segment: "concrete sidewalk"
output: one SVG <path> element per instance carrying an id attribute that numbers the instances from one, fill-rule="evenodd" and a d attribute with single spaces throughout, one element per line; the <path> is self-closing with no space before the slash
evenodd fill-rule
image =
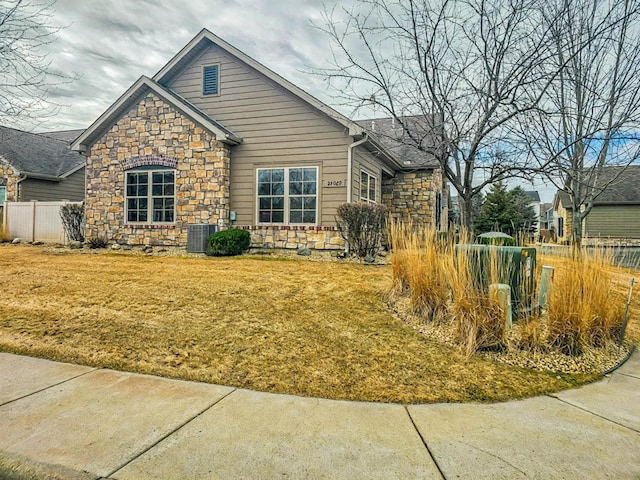
<path id="1" fill-rule="evenodd" d="M 280 395 L 90 368 L 0 353 L 0 479 L 270 479 L 274 478 L 303 479 L 508 479 L 529 478 L 552 479 L 640 479 L 640 356 L 637 352 L 624 366 L 600 382 L 552 396 L 495 404 L 440 404 L 413 406 L 338 401 Z"/>

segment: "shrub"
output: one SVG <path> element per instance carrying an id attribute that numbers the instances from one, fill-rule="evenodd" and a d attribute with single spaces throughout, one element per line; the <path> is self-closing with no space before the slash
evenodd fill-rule
<path id="1" fill-rule="evenodd" d="M 210 256 L 231 256 L 240 255 L 250 247 L 251 239 L 249 231 L 238 229 L 228 229 L 216 233 L 210 236 L 208 239 L 206 254 Z"/>
<path id="2" fill-rule="evenodd" d="M 60 207 L 59 213 L 61 218 L 64 230 L 69 240 L 74 241 L 84 242 L 84 223 L 85 213 L 83 204 L 67 204 Z"/>
<path id="3" fill-rule="evenodd" d="M 381 241 L 384 233 L 385 225 L 385 216 L 386 210 L 383 205 L 367 203 L 344 203 L 339 206 L 337 210 L 336 222 L 340 233 L 343 238 L 347 243 L 351 252 L 362 259 L 368 256 L 375 257 L 381 246 Z"/>
<path id="4" fill-rule="evenodd" d="M 613 263 L 613 256 L 602 249 L 595 249 L 591 252 L 582 251 L 580 255 L 569 260 L 567 268 L 560 269 L 556 272 L 553 289 L 549 299 L 548 314 L 548 339 L 551 345 L 566 354 L 578 355 L 591 347 L 600 347 L 616 337 L 620 330 L 624 315 L 623 306 L 612 301 L 612 279 L 608 266 Z"/>
<path id="5" fill-rule="evenodd" d="M 92 237 L 87 240 L 86 243 L 89 247 L 91 249 L 106 248 L 108 244 L 108 240 L 106 236 L 95 236 L 97 237 Z"/>

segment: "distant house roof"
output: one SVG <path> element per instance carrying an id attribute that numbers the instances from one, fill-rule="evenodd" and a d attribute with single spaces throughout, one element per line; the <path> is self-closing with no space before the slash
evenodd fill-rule
<path id="1" fill-rule="evenodd" d="M 409 139 L 402 124 L 394 118 L 379 118 L 359 120 L 356 122 L 375 140 L 384 148 L 393 154 L 401 163 L 403 168 L 407 169 L 418 168 L 431 168 L 439 166 L 439 162 L 435 155 L 438 146 L 435 139 L 434 128 L 428 124 L 425 118 L 421 116 L 413 116 L 409 117 L 402 117 L 401 121 L 415 133 L 415 138 L 427 152 L 417 148 L 416 143 L 413 139 Z M 426 153 L 430 151 L 434 154 Z"/>
<path id="2" fill-rule="evenodd" d="M 598 180 L 598 184 L 604 186 L 604 191 L 597 195 L 593 205 L 619 205 L 640 204 L 640 165 L 633 165 L 626 167 L 604 167 Z M 573 208 L 570 195 L 565 191 L 559 189 L 554 198 L 554 207 L 561 205 L 565 208 Z"/>
<path id="3" fill-rule="evenodd" d="M 21 174 L 31 177 L 47 178 L 53 180 L 64 177 L 73 172 L 84 165 L 85 161 L 83 156 L 74 151 L 70 150 L 68 141 L 57 139 L 46 135 L 27 132 L 7 127 L 0 126 L 0 156 L 16 170 Z M 59 132 L 55 133 L 61 137 L 66 136 Z"/>
<path id="4" fill-rule="evenodd" d="M 524 193 L 529 197 L 531 202 L 540 202 L 541 200 L 538 191 L 525 191 Z"/>
<path id="5" fill-rule="evenodd" d="M 599 184 L 604 185 L 609 184 L 601 194 L 595 200 L 594 204 L 640 204 L 640 165 L 633 165 L 628 167 L 607 167 L 603 169 Z"/>

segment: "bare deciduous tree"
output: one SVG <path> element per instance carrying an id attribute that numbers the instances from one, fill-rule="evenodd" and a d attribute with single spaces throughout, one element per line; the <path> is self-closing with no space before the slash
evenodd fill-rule
<path id="1" fill-rule="evenodd" d="M 46 47 L 55 40 L 55 35 L 61 29 L 51 25 L 54 1 L 0 0 L 0 124 L 21 127 L 30 126 L 39 121 L 45 116 L 55 113 L 57 107 L 47 100 L 48 92 L 52 85 L 68 80 L 67 75 L 52 70 L 48 61 Z"/>
<path id="2" fill-rule="evenodd" d="M 548 70 L 551 48 L 549 26 L 543 22 L 543 12 L 535 0 L 360 0 L 352 10 L 336 9 L 326 12 L 324 30 L 331 36 L 333 47 L 333 68 L 323 72 L 341 93 L 343 99 L 356 110 L 374 107 L 404 127 L 404 140 L 428 154 L 437 154 L 446 177 L 458 192 L 463 224 L 471 228 L 472 201 L 487 185 L 515 176 L 529 176 L 530 169 L 520 143 L 512 141 L 511 129 L 520 117 L 527 116 L 536 108 L 546 85 L 551 81 Z M 420 115 L 425 122 L 405 121 Z M 442 139 L 438 145 L 433 144 L 433 138 Z"/>
<path id="3" fill-rule="evenodd" d="M 548 178 L 560 189 L 565 190 L 571 200 L 573 213 L 571 237 L 574 245 L 580 246 L 582 238 L 582 225 L 598 197 L 625 174 L 625 168 L 640 158 L 640 6 L 636 0 L 558 0 L 548 2 L 545 20 L 549 25 L 553 40 L 553 67 L 560 72 L 546 91 L 537 113 L 520 131 L 531 149 L 531 154 L 544 168 Z"/>

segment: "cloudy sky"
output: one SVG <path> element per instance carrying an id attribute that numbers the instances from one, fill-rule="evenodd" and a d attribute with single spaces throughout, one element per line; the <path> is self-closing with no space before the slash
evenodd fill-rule
<path id="1" fill-rule="evenodd" d="M 49 100 L 60 106 L 58 113 L 30 127 L 38 131 L 86 128 L 96 119 L 128 88 L 142 75 L 153 76 L 203 28 L 208 29 L 234 46 L 319 99 L 339 110 L 323 77 L 309 74 L 310 70 L 329 66 L 330 44 L 328 36 L 313 25 L 324 25 L 323 11 L 336 5 L 334 0 L 217 0 L 56 0 L 50 25 L 62 27 L 48 51 L 51 68 L 64 72 L 74 79 L 51 89 Z M 522 185 L 527 189 L 538 188 L 544 196 L 543 201 L 550 201 L 553 189 L 540 185 L 532 186 Z M 354 0 L 340 0 L 339 7 L 350 7 Z M 352 112 L 341 110 L 349 117 Z"/>
<path id="2" fill-rule="evenodd" d="M 323 1 L 316 0 L 56 0 L 50 24 L 64 26 L 50 47 L 49 57 L 53 67 L 79 78 L 52 89 L 50 99 L 61 106 L 59 113 L 37 127 L 38 131 L 87 127 L 132 84 L 142 75 L 152 76 L 162 67 L 204 27 L 326 103 L 332 103 L 323 78 L 305 73 L 316 67 L 325 66 L 329 51 L 328 37 L 311 24 L 322 24 Z M 342 0 L 340 6 L 351 2 Z"/>

